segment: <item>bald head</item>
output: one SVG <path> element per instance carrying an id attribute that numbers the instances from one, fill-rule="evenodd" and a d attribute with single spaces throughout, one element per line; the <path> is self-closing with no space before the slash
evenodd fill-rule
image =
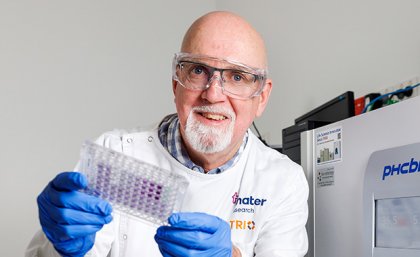
<path id="1" fill-rule="evenodd" d="M 185 35 L 182 43 L 181 50 L 183 52 L 206 55 L 219 58 L 233 60 L 257 68 L 267 69 L 266 51 L 263 40 L 257 31 L 247 22 L 241 17 L 229 12 L 216 11 L 206 14 L 195 21 L 188 30 Z"/>

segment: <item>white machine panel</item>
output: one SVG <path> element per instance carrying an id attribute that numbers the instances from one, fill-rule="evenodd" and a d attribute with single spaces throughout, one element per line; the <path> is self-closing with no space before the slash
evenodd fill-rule
<path id="1" fill-rule="evenodd" d="M 420 120 L 418 116 L 420 109 L 420 96 L 411 99 L 319 128 L 301 134 L 302 164 L 310 184 L 311 189 L 309 203 L 310 213 L 307 227 L 309 238 L 309 249 L 307 257 L 372 257 L 364 251 L 365 218 L 366 214 L 363 207 L 365 174 L 369 158 L 376 151 L 402 146 L 420 142 Z M 394 255 L 386 255 L 381 252 L 383 248 L 375 247 L 376 256 L 413 256 L 401 254 L 402 250 L 406 252 L 410 250 L 400 248 L 408 246 L 396 241 L 391 242 L 387 238 L 387 232 L 381 228 L 383 234 L 378 237 L 378 244 L 389 245 L 395 253 Z M 393 202 L 384 201 L 375 202 L 379 212 L 383 213 Z M 401 197 L 397 195 L 375 196 L 377 200 Z M 417 204 L 417 198 L 402 200 L 402 204 Z M 385 179 L 384 185 L 388 185 L 395 177 L 390 176 Z M 399 236 L 403 237 L 405 232 L 401 230 Z M 402 164 L 410 160 L 410 159 L 401 160 Z M 380 229 L 384 224 L 378 224 L 378 229 Z M 407 196 L 413 197 L 418 194 L 413 194 Z M 410 251 L 418 251 L 416 248 Z"/>
<path id="2" fill-rule="evenodd" d="M 368 257 L 391 257 L 393 256 L 416 257 L 420 256 L 420 143 L 403 146 L 380 151 L 373 153 L 369 160 L 365 175 L 363 200 L 364 204 L 364 256 Z"/>

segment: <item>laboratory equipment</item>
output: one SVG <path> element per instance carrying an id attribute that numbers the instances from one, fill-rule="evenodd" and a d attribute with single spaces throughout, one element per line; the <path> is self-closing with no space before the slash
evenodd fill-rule
<path id="1" fill-rule="evenodd" d="M 304 131 L 313 129 L 335 122 L 354 116 L 355 112 L 354 101 L 354 93 L 351 91 L 347 91 L 303 115 L 295 119 L 295 124 L 282 130 L 283 153 L 287 155 L 292 160 L 301 165 L 301 149 L 300 134 Z"/>
<path id="2" fill-rule="evenodd" d="M 334 98 L 318 107 L 303 115 L 295 119 L 295 124 L 298 124 L 304 121 L 309 120 L 318 121 L 335 122 L 354 116 L 355 112 L 354 105 L 354 94 L 352 91 L 348 91 Z"/>
<path id="3" fill-rule="evenodd" d="M 301 145 L 300 134 L 305 131 L 317 128 L 325 125 L 330 124 L 330 122 L 306 120 L 302 122 L 283 129 L 282 133 L 283 153 L 287 155 L 290 159 L 299 164 L 301 164 Z"/>
<path id="4" fill-rule="evenodd" d="M 141 161 L 108 148 L 103 147 L 88 141 L 84 143 L 81 152 L 81 172 L 86 175 L 89 183 L 84 192 L 91 195 L 97 196 L 110 202 L 115 210 L 116 209 L 157 225 L 167 224 L 167 218 L 175 211 L 179 209 L 185 192 L 189 182 L 183 177 L 172 172 Z"/>
<path id="5" fill-rule="evenodd" d="M 395 256 L 402 257 L 420 256 L 420 143 L 417 143 L 379 151 L 373 153 L 369 160 L 364 180 L 364 192 L 363 196 L 364 210 L 364 247 L 363 255 L 367 257 L 391 257 Z"/>
<path id="6" fill-rule="evenodd" d="M 372 257 L 363 251 L 366 237 L 372 233 L 373 227 L 368 227 L 371 229 L 368 235 L 365 229 L 365 220 L 368 214 L 364 207 L 365 174 L 369 158 L 373 152 L 386 149 L 420 142 L 420 121 L 417 114 L 420 109 L 420 97 L 415 97 L 405 101 L 321 127 L 301 133 L 301 151 L 302 165 L 308 179 L 310 188 L 309 205 L 309 216 L 307 226 L 309 241 L 308 257 L 361 257 Z M 389 192 L 386 198 L 395 198 L 403 196 L 402 187 L 392 188 L 391 183 L 395 178 L 387 177 L 382 186 Z M 390 203 L 378 201 L 377 205 L 378 211 L 382 212 L 382 208 Z M 387 158 L 391 166 L 394 159 Z M 415 197 L 420 196 L 419 192 L 410 196 Z M 395 256 L 420 256 L 416 255 L 392 255 Z M 417 156 L 411 156 L 406 162 Z M 387 241 L 381 241 L 384 245 Z M 397 237 L 402 235 L 396 233 Z"/>

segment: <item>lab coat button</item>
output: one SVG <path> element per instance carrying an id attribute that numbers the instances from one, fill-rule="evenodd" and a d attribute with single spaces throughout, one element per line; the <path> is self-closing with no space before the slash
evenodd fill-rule
<path id="1" fill-rule="evenodd" d="M 127 236 L 128 237 L 125 233 L 123 236 L 124 241 L 125 240 L 127 240 Z"/>
<path id="2" fill-rule="evenodd" d="M 151 136 L 149 136 L 148 139 L 149 142 L 152 142 L 153 141 L 153 137 Z"/>
<path id="3" fill-rule="evenodd" d="M 132 143 L 133 141 L 133 139 L 132 138 L 128 138 L 126 139 L 127 143 Z"/>

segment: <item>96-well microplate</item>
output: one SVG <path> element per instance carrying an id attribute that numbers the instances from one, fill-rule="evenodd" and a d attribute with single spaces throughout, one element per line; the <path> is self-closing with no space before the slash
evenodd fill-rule
<path id="1" fill-rule="evenodd" d="M 123 154 L 88 141 L 84 143 L 81 152 L 81 172 L 86 175 L 89 183 L 85 193 L 102 198 L 110 202 L 114 208 L 139 218 L 153 223 L 157 225 L 162 225 L 167 224 L 167 219 L 173 212 L 178 210 L 181 204 L 188 182 L 185 178 L 172 172 L 144 162 Z"/>

